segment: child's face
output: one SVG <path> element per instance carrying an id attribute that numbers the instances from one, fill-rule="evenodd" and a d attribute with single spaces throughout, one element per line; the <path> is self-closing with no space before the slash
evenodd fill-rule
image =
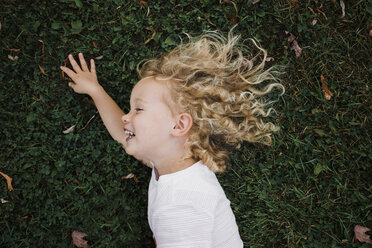
<path id="1" fill-rule="evenodd" d="M 122 117 L 127 137 L 123 145 L 124 148 L 128 154 L 148 164 L 149 162 L 165 156 L 170 152 L 168 146 L 171 136 L 171 131 L 175 125 L 175 121 L 172 115 L 172 113 L 165 100 L 170 98 L 170 92 L 164 82 L 158 82 L 153 77 L 143 79 L 136 84 L 132 91 L 130 102 L 130 112 Z"/>

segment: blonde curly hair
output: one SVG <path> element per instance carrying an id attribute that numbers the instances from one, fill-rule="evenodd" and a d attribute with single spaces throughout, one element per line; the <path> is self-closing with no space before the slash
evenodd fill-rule
<path id="1" fill-rule="evenodd" d="M 245 46 L 238 44 L 240 36 L 236 36 L 229 32 L 227 39 L 217 31 L 209 31 L 198 37 L 193 38 L 188 35 L 189 40 L 186 44 L 181 43 L 178 47 L 158 58 L 147 60 L 137 69 L 141 78 L 152 76 L 156 78 L 167 78 L 170 83 L 172 99 L 176 108 L 189 113 L 194 120 L 186 146 L 189 152 L 186 157 L 200 160 L 214 172 L 221 172 L 225 170 L 228 157 L 228 151 L 231 147 L 239 148 L 243 141 L 262 143 L 268 145 L 272 144 L 271 134 L 280 129 L 271 122 L 263 122 L 263 118 L 269 116 L 274 109 L 266 107 L 271 103 L 263 97 L 276 88 L 280 88 L 284 94 L 284 88 L 277 78 L 280 72 L 276 66 L 263 70 L 267 56 L 267 52 L 259 46 L 255 40 L 250 39 L 259 52 L 251 60 L 242 54 L 247 51 Z M 253 62 L 263 55 L 261 62 L 255 66 Z"/>

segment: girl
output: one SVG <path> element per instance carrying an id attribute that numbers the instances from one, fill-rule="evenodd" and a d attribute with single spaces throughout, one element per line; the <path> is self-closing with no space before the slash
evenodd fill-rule
<path id="1" fill-rule="evenodd" d="M 263 118 L 268 116 L 273 109 L 266 110 L 267 101 L 262 98 L 274 88 L 284 89 L 275 76 L 278 72 L 273 69 L 263 70 L 267 53 L 252 40 L 253 44 L 263 53 L 263 61 L 257 66 L 252 65 L 257 56 L 250 60 L 243 56 L 244 47 L 238 45 L 239 36 L 233 36 L 230 31 L 227 40 L 217 32 L 207 32 L 197 39 L 192 39 L 159 58 L 147 60 L 138 70 L 141 79 L 133 88 L 130 100 L 130 112 L 125 115 L 97 81 L 94 59 L 90 61 L 91 66 L 90 71 L 83 56 L 79 54 L 81 68 L 70 54 L 69 59 L 73 69 L 60 67 L 73 81 L 68 84 L 77 93 L 91 95 L 106 127 L 113 138 L 121 143 L 126 152 L 152 168 L 152 176 L 149 187 L 148 204 L 148 219 L 157 247 L 221 247 L 230 248 L 243 246 L 233 212 L 221 186 L 214 173 L 225 171 L 229 148 L 238 147 L 243 141 L 256 142 L 270 145 L 272 132 L 277 131 L 278 127 L 269 122 L 264 123 Z"/>

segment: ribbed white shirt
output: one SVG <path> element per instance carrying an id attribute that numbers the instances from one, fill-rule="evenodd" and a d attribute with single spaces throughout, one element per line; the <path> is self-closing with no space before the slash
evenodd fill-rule
<path id="1" fill-rule="evenodd" d="M 193 248 L 206 248 L 210 247 L 217 248 L 237 248 L 243 247 L 243 243 L 240 237 L 234 215 L 230 206 L 230 202 L 227 198 L 214 173 L 199 161 L 186 169 L 177 172 L 172 174 L 162 175 L 157 182 L 154 169 L 153 170 L 149 187 L 148 200 L 148 220 L 158 248 L 178 248 L 182 247 Z"/>

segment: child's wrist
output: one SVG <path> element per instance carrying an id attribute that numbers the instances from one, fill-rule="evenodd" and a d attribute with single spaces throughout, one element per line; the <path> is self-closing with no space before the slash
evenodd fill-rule
<path id="1" fill-rule="evenodd" d="M 98 82 L 97 85 L 91 89 L 91 91 L 89 93 L 90 97 L 95 98 L 95 97 L 99 97 L 103 93 L 106 91 L 104 89 Z"/>

